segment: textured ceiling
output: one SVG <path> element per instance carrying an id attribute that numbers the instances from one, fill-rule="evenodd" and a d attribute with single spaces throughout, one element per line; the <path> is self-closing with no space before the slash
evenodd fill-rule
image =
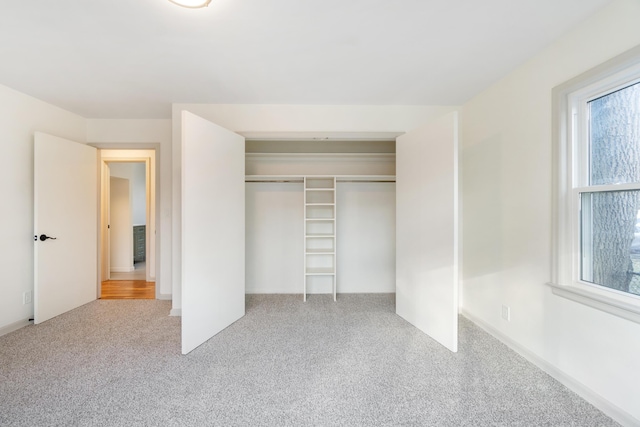
<path id="1" fill-rule="evenodd" d="M 205 9 L 185 9 L 163 0 L 23 0 L 0 2 L 0 83 L 89 118 L 169 118 L 172 102 L 232 104 L 459 105 L 487 87 L 601 7 L 610 0 L 268 0 L 215 0 Z"/>

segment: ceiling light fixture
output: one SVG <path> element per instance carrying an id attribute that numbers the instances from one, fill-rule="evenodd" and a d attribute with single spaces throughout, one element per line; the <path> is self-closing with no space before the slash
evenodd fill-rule
<path id="1" fill-rule="evenodd" d="M 200 8 L 208 6 L 211 1 L 212 0 L 169 0 L 170 2 L 183 7 L 188 8 Z"/>

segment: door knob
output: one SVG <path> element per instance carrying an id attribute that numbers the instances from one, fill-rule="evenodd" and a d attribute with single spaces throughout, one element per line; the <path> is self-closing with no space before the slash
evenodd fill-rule
<path id="1" fill-rule="evenodd" d="M 54 237 L 47 236 L 46 234 L 42 234 L 39 236 L 39 240 L 42 241 L 46 241 L 47 239 L 51 239 L 56 240 L 56 238 Z M 37 239 L 37 236 L 36 237 Z"/>

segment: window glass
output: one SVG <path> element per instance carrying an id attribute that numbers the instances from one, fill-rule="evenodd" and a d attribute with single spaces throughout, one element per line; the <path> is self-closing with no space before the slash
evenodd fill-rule
<path id="1" fill-rule="evenodd" d="M 581 193 L 581 250 L 582 254 L 581 275 L 582 280 L 624 292 L 640 295 L 640 224 L 638 220 L 640 205 L 640 190 L 631 191 L 614 191 Z"/>
<path id="2" fill-rule="evenodd" d="M 554 147 L 557 160 L 554 179 L 556 187 L 554 230 L 553 280 L 550 284 L 554 293 L 640 324 L 640 46 L 553 89 L 554 103 Z"/>
<path id="3" fill-rule="evenodd" d="M 588 103 L 590 119 L 589 134 L 590 174 L 590 185 L 604 185 L 640 182 L 640 83 L 635 84 L 593 100 Z"/>

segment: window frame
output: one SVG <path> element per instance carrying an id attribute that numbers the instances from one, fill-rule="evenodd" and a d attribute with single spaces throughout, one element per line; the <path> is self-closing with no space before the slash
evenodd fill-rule
<path id="1" fill-rule="evenodd" d="M 554 205 L 553 224 L 552 281 L 548 284 L 552 287 L 553 293 L 627 319 L 640 323 L 640 296 L 624 292 L 581 280 L 580 194 L 609 191 L 640 190 L 640 183 L 605 185 L 589 185 L 589 147 L 585 142 L 589 135 L 588 106 L 589 101 L 640 81 L 640 45 L 553 89 L 553 135 L 554 157 L 553 161 L 554 183 L 553 199 Z"/>

